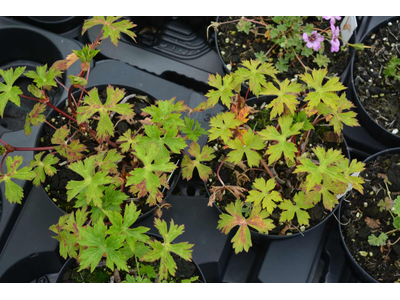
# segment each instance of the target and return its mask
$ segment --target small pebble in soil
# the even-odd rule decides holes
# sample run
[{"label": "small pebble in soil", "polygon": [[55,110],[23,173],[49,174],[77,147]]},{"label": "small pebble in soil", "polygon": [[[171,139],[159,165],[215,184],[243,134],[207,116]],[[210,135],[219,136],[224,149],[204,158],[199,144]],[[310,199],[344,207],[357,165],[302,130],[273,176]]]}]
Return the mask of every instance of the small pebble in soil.
[{"label": "small pebble in soil", "polygon": [[365,251],[359,251],[359,254],[364,257],[368,256],[368,253]]},{"label": "small pebble in soil", "polygon": [[375,39],[375,35],[376,36],[374,33],[371,37],[371,39]]},{"label": "small pebble in soil", "polygon": [[225,43],[229,43],[230,39],[228,38],[226,38],[225,41]]},{"label": "small pebble in soil", "polygon": [[360,213],[358,211],[356,214],[356,218],[359,218],[360,217]]},{"label": "small pebble in soil", "polygon": [[365,208],[368,207],[368,203],[366,202],[364,202],[364,206]]},{"label": "small pebble in soil", "polygon": [[231,64],[228,64],[226,65],[229,71],[231,71],[232,67]]},{"label": "small pebble in soil", "polygon": [[400,131],[398,129],[394,129],[392,132],[394,134],[396,134]]},{"label": "small pebble in soil", "polygon": [[373,257],[373,253],[371,252],[369,252],[369,256]]},{"label": "small pebble in soil", "polygon": [[304,227],[306,226],[301,226],[300,229],[301,232],[304,232],[306,228]]},{"label": "small pebble in soil", "polygon": [[221,55],[225,55],[225,52],[223,51],[221,51]]},{"label": "small pebble in soil", "polygon": [[392,26],[392,23],[390,22],[388,22],[388,26]]}]

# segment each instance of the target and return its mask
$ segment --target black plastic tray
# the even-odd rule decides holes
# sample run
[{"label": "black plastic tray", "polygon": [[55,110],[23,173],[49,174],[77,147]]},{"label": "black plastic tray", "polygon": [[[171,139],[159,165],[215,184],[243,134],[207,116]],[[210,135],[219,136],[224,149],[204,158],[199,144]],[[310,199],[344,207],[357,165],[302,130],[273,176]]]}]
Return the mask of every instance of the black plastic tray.
[{"label": "black plastic tray", "polygon": [[[181,180],[178,184],[169,200],[173,207],[168,210],[164,210],[162,218],[169,222],[172,218],[176,224],[185,224],[185,233],[176,240],[194,243],[193,258],[201,268],[208,282],[359,282],[349,267],[339,236],[337,222],[334,218],[308,235],[285,240],[263,242],[255,239],[249,252],[235,255],[230,242],[234,234],[225,235],[216,229],[219,217],[217,209],[208,206],[202,182],[197,178],[190,182]],[[105,84],[127,85],[150,94],[158,99],[165,100],[175,97],[193,108],[205,100],[204,93],[209,72],[223,74],[222,66],[212,45],[206,45],[211,49],[201,52],[198,57],[178,56],[179,52],[170,54],[150,46],[139,46],[127,41],[121,41],[117,51],[106,43],[102,45],[103,58],[111,58],[120,60],[136,67],[112,60],[98,60],[91,72],[89,86]],[[42,190],[26,184],[24,205],[14,208],[14,218],[0,220],[0,282],[53,282],[65,261],[58,255],[58,242],[51,238],[52,232],[48,229],[63,213],[44,195]],[[345,128],[345,133],[352,156],[362,159],[386,146],[374,140],[365,129],[361,128]],[[27,141],[22,130],[0,136],[13,144],[33,145],[38,127]],[[179,25],[168,19],[162,32],[166,36],[170,36],[171,22],[183,36],[190,32],[195,35],[200,31],[193,32],[191,26],[180,21]],[[357,39],[384,17],[363,17],[357,32]],[[219,104],[213,110],[193,115],[206,129],[210,118],[223,109]],[[75,43],[55,34],[31,27],[45,34],[50,38]],[[150,227],[155,234],[152,217],[148,217],[137,224]],[[17,23],[12,20],[0,18],[0,29]],[[4,199],[4,186],[0,186],[3,200],[3,215],[9,204]],[[88,33],[87,37],[90,41],[98,33],[94,30]],[[199,64],[202,60],[211,61],[210,65]],[[33,158],[30,154],[23,158],[26,162]],[[207,141],[204,136],[199,143],[203,144]],[[192,36],[193,41],[199,41],[196,36]],[[210,24],[204,24],[204,30]]]}]

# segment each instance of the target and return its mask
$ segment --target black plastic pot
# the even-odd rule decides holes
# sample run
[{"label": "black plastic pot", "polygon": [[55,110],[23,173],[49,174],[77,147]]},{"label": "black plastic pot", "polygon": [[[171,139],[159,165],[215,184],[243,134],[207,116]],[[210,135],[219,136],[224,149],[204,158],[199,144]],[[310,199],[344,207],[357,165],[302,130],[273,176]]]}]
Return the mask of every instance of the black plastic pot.
[{"label": "black plastic pot", "polygon": [[[164,196],[163,201],[166,201],[168,197],[171,193],[179,180],[181,172],[180,164],[181,164],[183,158],[182,154],[177,165],[178,166],[170,175],[168,180],[170,188],[163,192]],[[118,85],[113,87],[123,89],[128,93],[131,94],[145,95],[149,97],[150,101],[154,104],[157,99],[150,95],[135,88],[127,86]],[[44,126],[49,126],[44,123],[40,126],[34,147],[40,147],[40,140],[44,133]],[[157,208],[157,206],[155,206],[137,218],[140,220],[153,214]],[[53,111],[48,115],[47,119],[53,118],[60,113]],[[107,85],[96,85],[95,87],[99,90],[99,92],[107,88]],[[63,100],[57,107],[62,110],[65,106],[66,103]],[[73,95],[75,99],[79,98],[81,91],[76,91]],[[47,196],[48,200],[50,201],[65,214],[66,212],[59,208],[54,201],[51,200],[49,196]],[[95,86],[87,86],[86,88],[88,91]],[[44,188],[42,183],[40,187],[45,193]]]},{"label": "black plastic pot", "polygon": [[[350,58],[349,62],[342,74],[340,74],[340,77],[339,81],[345,83],[346,83],[348,79],[351,61],[351,57],[352,57],[354,52],[352,47],[351,49],[350,47],[350,54],[349,58]],[[221,55],[218,42],[218,34],[215,34],[215,46],[217,50],[218,55],[223,66],[224,70],[227,74],[231,73],[231,71],[227,66]],[[248,91],[248,86],[243,83],[242,82],[242,86],[241,93],[244,94]],[[355,39],[355,34],[353,34],[353,35],[350,39],[349,43],[354,43]],[[274,97],[275,96],[267,96],[270,100],[271,102]],[[219,22],[219,15],[216,20],[216,22]]]},{"label": "black plastic pot", "polygon": [[[0,17],[0,38],[4,41],[8,41],[0,48],[0,68],[5,69],[12,67],[27,66],[26,70],[33,69],[36,71],[36,66],[41,66],[47,64],[49,68],[54,61],[64,58],[71,53],[71,49],[78,49],[82,47],[80,43],[37,28],[32,27],[11,19]],[[0,135],[2,140],[14,146],[25,147],[33,147],[35,142],[36,134],[39,127],[33,126],[32,131],[32,135],[26,137],[23,131],[26,113],[28,110],[27,106],[32,107],[37,102],[21,98],[21,107],[18,107],[12,103],[7,104],[4,114],[5,118],[0,123]],[[0,250],[2,249],[13,226],[26,200],[30,185],[22,181],[15,182],[24,188],[25,197],[21,205],[9,203],[5,196],[5,191],[4,184],[0,185],[2,202],[0,210]],[[18,155],[22,156],[24,161],[22,167],[27,166],[33,158],[33,152],[14,152],[9,156]],[[16,81],[26,96],[26,87],[32,80],[25,77],[22,77]],[[66,92],[58,89],[55,93],[51,94],[52,100],[55,105],[62,97],[66,97]],[[64,83],[66,76],[79,72],[79,67],[77,64],[72,66],[60,80]]]},{"label": "black plastic pot", "polygon": [[[39,273],[48,274],[60,269],[62,265],[59,259],[53,259],[57,263],[42,266],[39,270],[28,270],[30,265],[36,266],[36,263],[27,263],[36,261],[36,257],[42,257],[42,253],[48,253],[58,258],[58,242],[50,236],[54,234],[48,229],[52,224],[56,224],[58,220],[64,213],[55,205],[49,199],[43,188],[32,188],[32,184],[21,182],[24,189],[25,197],[22,205],[9,204],[4,195],[4,184],[0,185],[3,203],[0,228],[2,236],[0,236],[0,282],[30,282],[37,279]],[[110,84],[114,86],[124,86],[141,91],[152,91],[152,96],[156,99],[166,100],[175,97],[179,100],[185,100],[186,104],[193,108],[205,101],[205,97],[195,92],[139,70],[121,62],[109,60],[105,60],[97,63],[90,73],[88,88],[95,86],[104,86]],[[39,127],[34,126],[32,135],[26,138],[23,131],[4,133],[2,139],[15,146],[34,147]],[[33,159],[33,152],[17,152],[18,155],[24,155],[24,166],[29,165],[29,161]],[[200,113],[196,113],[191,116],[204,125],[208,117]],[[27,276],[33,273],[35,277]],[[21,272],[27,275],[20,276]]]},{"label": "black plastic pot", "polygon": [[[69,258],[65,263],[59,273],[55,282],[58,283],[62,283],[62,278],[64,274],[76,261],[74,258]],[[200,274],[199,279],[202,283],[206,283],[206,279],[201,269],[198,265],[193,259],[192,262],[196,267],[198,271]],[[161,241],[163,240],[161,236],[157,234],[151,233],[147,233],[149,236]]]},{"label": "black plastic pot", "polygon": [[[347,257],[350,264],[355,273],[363,282],[374,283],[379,283],[377,280],[370,275],[362,268],[361,267],[353,257],[348,248],[345,242],[342,230],[340,229],[342,228],[341,221],[341,213],[342,203],[340,204],[339,213],[339,220],[338,224],[342,243],[344,246]],[[364,160],[364,163],[366,163],[374,160],[380,156],[386,155],[389,154],[399,154],[400,152],[400,148],[392,148],[390,149],[384,150],[373,155]]]},{"label": "black plastic pot", "polygon": [[[343,198],[342,196],[339,200],[338,198],[339,203],[322,221],[315,226],[307,229],[303,232],[299,232],[294,234],[288,235],[275,235],[263,234],[258,232],[254,230],[250,230],[252,235],[255,239],[268,240],[280,240],[292,238],[306,235],[317,228],[326,226],[326,223],[330,218],[338,209]],[[270,98],[265,96],[261,96],[258,98],[252,98],[247,100],[247,105],[252,106],[255,104],[259,107],[263,102],[268,102]],[[343,143],[343,147],[342,151],[347,154],[347,158],[350,159],[350,153],[347,146],[346,140],[344,138]],[[209,198],[211,196],[210,192],[207,186],[206,182],[203,182]],[[220,208],[214,203],[213,204],[218,210],[220,214],[224,214],[223,213]]]},{"label": "black plastic pot", "polygon": [[[355,53],[352,58],[351,62],[350,75],[350,86],[349,93],[350,91],[350,96],[356,107],[355,109],[362,124],[369,133],[376,139],[386,146],[386,149],[400,146],[400,137],[388,131],[374,120],[365,109],[357,93],[354,81],[355,74],[354,70],[357,53]],[[377,32],[383,27],[387,26],[388,22],[397,20],[399,17],[394,17],[389,19],[386,19],[374,27],[361,38],[360,43],[362,43],[373,33]]]}]

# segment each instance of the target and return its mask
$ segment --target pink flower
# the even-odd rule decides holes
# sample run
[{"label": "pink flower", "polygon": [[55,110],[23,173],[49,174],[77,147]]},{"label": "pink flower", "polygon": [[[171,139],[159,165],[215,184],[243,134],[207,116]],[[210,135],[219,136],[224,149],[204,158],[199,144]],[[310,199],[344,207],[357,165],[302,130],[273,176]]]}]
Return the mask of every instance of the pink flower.
[{"label": "pink flower", "polygon": [[339,20],[341,20],[341,17],[339,16],[324,16],[322,17],[326,20],[330,20],[331,25],[334,24],[335,24],[336,19]]},{"label": "pink flower", "polygon": [[305,45],[309,48],[313,48],[316,52],[317,51],[321,48],[321,42],[325,41],[324,40],[324,37],[316,31],[313,31],[310,35],[309,37],[307,33],[303,33],[303,41],[308,43]]},{"label": "pink flower", "polygon": [[331,25],[332,34],[332,38],[330,42],[331,44],[331,52],[338,52],[340,48],[340,42],[338,38],[339,36],[339,26],[335,27],[332,23]]}]

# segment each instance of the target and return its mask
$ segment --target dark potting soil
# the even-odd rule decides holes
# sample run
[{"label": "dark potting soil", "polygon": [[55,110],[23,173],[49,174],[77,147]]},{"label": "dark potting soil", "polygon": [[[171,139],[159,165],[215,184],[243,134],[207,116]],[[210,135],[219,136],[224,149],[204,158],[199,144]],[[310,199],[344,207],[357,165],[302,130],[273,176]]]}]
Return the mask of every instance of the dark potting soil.
[{"label": "dark potting soil", "polygon": [[[70,213],[75,210],[76,197],[68,202],[67,199],[67,191],[66,187],[69,181],[73,180],[80,181],[84,178],[67,167],[67,159],[55,152],[55,156],[59,158],[59,163],[53,166],[58,170],[56,174],[52,176],[46,176],[46,180],[43,184],[47,194],[58,207],[67,213]],[[137,95],[140,98],[130,98],[127,103],[133,104],[135,114],[134,118],[136,122],[132,125],[124,121],[119,122],[115,128],[115,136],[109,140],[114,142],[124,133],[129,129],[133,132],[139,129],[141,125],[139,121],[145,118],[140,115],[143,109],[149,104],[140,100],[143,96]],[[58,114],[48,121],[57,128],[67,125],[70,130],[70,136],[76,132],[76,125],[62,115]],[[90,136],[77,132],[74,137],[87,147],[88,155],[98,153],[95,149],[98,145]],[[40,139],[39,146],[52,146],[51,140],[55,130],[49,126],[44,126],[43,136]],[[147,197],[143,197],[139,199],[134,200],[138,210],[141,210],[141,216],[155,207],[146,204]],[[100,101],[106,101],[106,89],[99,91]],[[122,169],[123,161],[126,160],[128,166],[130,157],[127,155],[118,165],[120,172]],[[172,155],[172,161],[177,162],[180,155]],[[118,121],[117,114],[111,119],[114,124]],[[90,124],[91,128],[97,128],[97,121]],[[62,111],[68,112],[69,108],[67,104]],[[134,197],[127,190],[123,191],[130,197]]]},{"label": "dark potting soil", "polygon": [[[105,260],[102,260],[97,268],[91,274],[90,269],[84,269],[78,273],[79,266],[76,261],[68,268],[62,276],[61,283],[110,283],[113,279],[115,283],[115,272],[105,266]],[[201,275],[197,267],[193,262],[185,260],[173,253],[171,254],[177,265],[177,269],[174,277],[170,277],[168,281],[178,283],[185,279],[189,279],[197,275],[199,279],[193,282],[197,283],[201,283]],[[127,261],[129,272],[123,271],[118,272],[121,278],[121,281],[125,281],[127,275],[137,276],[138,272],[135,258],[132,258]],[[152,266],[157,274],[159,270],[159,261],[151,262],[143,262],[139,261],[140,265],[148,265]],[[151,282],[155,282],[154,278]]]},{"label": "dark potting soil", "polygon": [[[252,190],[253,181],[257,178],[264,178],[267,182],[270,178],[268,173],[264,171],[262,166],[255,168],[249,168],[245,172],[237,165],[226,163],[221,167],[220,176],[225,185],[241,186],[249,191]],[[319,125],[315,125],[316,131],[311,131],[308,143],[305,152],[311,153],[311,159],[316,159],[316,157],[311,149],[320,146],[326,149],[335,148],[333,149],[341,150],[344,156],[348,157],[342,137],[335,142],[323,140],[321,137],[332,136],[331,134],[327,134],[331,129],[323,124]],[[285,183],[281,191],[284,199],[293,199],[294,195],[300,191],[299,186],[300,185],[299,176],[293,173],[294,168],[288,168],[282,157],[271,170],[272,174],[278,174],[278,177],[289,183]],[[223,149],[223,145],[219,143],[219,139],[208,142],[208,146],[214,148],[214,153],[216,157],[206,165],[210,166],[213,172],[206,184],[209,191],[212,186],[222,186],[216,174],[220,164],[229,153],[229,149]],[[268,234],[275,235],[294,234],[300,232],[300,227],[295,217],[291,224],[279,222],[281,211],[280,207],[276,207],[270,218],[274,220],[275,228]],[[261,130],[270,125],[277,125],[276,121],[269,121],[269,109],[262,109],[254,115],[254,119],[249,121],[247,125],[251,128],[257,130]],[[332,212],[325,209],[321,200],[317,205],[306,211],[310,214],[309,226],[305,226],[306,229],[316,226]],[[221,200],[216,199],[215,203],[225,214],[227,205],[236,201],[236,197],[227,190]],[[248,180],[244,182],[238,181],[238,178],[246,178],[242,175],[247,175]],[[261,149],[258,153],[263,157],[266,151]],[[302,138],[302,135],[297,137],[299,142]],[[248,192],[243,192],[247,198]],[[263,128],[258,124],[262,124]]]},{"label": "dark potting soil", "polygon": [[363,51],[358,51],[356,57],[354,67],[354,82],[357,94],[363,106],[370,116],[379,124],[387,130],[392,133],[400,136],[400,81],[396,80],[392,77],[386,78],[383,72],[391,58],[395,55],[400,56],[399,47],[400,25],[399,21],[393,21],[391,26],[385,26],[375,33],[370,32],[364,42],[364,45],[374,47]]},{"label": "dark potting soil", "polygon": [[[380,282],[394,282],[400,280],[400,243],[387,247],[371,246],[368,242],[368,236],[374,233],[377,237],[382,232],[387,232],[394,229],[392,224],[393,218],[391,214],[388,210],[382,210],[378,204],[386,198],[389,198],[383,175],[386,175],[389,182],[388,187],[393,201],[400,193],[400,157],[398,154],[382,156],[373,161],[366,162],[366,169],[359,174],[365,180],[364,187],[364,194],[355,191],[342,203],[341,214],[342,231],[346,245],[353,257],[363,269],[373,277]],[[389,235],[390,243],[395,243],[400,237],[400,231]]]},{"label": "dark potting soil", "polygon": [[[247,60],[256,60],[255,53],[262,51],[266,54],[275,44],[264,37],[256,38],[253,33],[247,34],[244,32],[238,32],[236,27],[237,23],[222,24],[218,28],[217,39],[220,52],[223,60],[226,64],[230,64],[232,72],[236,71],[241,62]],[[339,76],[344,72],[350,60],[350,51],[330,52],[331,45],[329,40],[325,39],[324,42],[325,50],[324,54],[332,61],[328,65],[328,76]],[[297,75],[305,72],[304,68],[297,59],[289,65],[288,71],[277,75],[279,80],[284,80],[285,78],[292,79]],[[322,19],[321,21],[314,17],[309,17],[316,27],[325,30],[330,28],[330,21]],[[319,65],[313,62],[314,58],[312,54],[310,57],[300,56],[300,58],[305,65],[312,69],[320,69]],[[268,58],[272,59],[273,64],[277,63],[280,47],[277,47],[268,54]],[[242,17],[219,17],[219,23],[240,19]],[[263,17],[265,22],[274,24],[270,17]],[[260,26],[259,33],[265,35],[266,29]],[[252,19],[255,17],[247,17]]]}]

